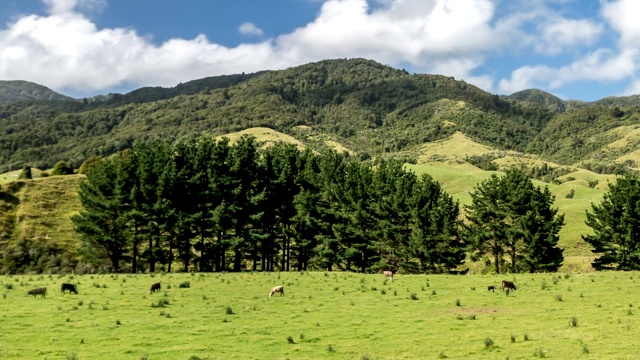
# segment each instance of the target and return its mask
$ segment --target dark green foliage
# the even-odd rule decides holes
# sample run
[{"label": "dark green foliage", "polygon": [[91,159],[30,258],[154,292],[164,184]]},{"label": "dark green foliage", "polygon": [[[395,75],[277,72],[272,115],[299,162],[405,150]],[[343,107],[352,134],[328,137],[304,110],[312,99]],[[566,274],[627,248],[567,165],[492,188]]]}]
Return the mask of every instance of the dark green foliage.
[{"label": "dark green foliage", "polygon": [[497,164],[492,161],[500,158],[494,154],[485,154],[479,156],[475,155],[465,157],[465,161],[481,169],[488,171],[496,171],[500,169]]},{"label": "dark green foliage", "polygon": [[636,173],[631,173],[618,178],[615,184],[609,184],[609,191],[603,195],[603,201],[599,204],[592,204],[592,212],[587,211],[587,217],[586,224],[593,229],[594,234],[588,235],[583,235],[583,239],[593,247],[593,252],[599,255],[593,263],[594,268],[599,269],[632,270],[640,269],[640,242],[638,241],[640,232],[640,210],[637,205],[640,201],[640,178]]},{"label": "dark green foliage", "polygon": [[186,272],[193,265],[201,271],[289,270],[291,266],[304,271],[310,266],[331,270],[335,267],[345,270],[378,271],[383,268],[402,269],[407,272],[448,272],[463,263],[465,246],[458,233],[460,225],[458,203],[427,175],[418,178],[404,169],[398,161],[381,161],[377,164],[361,163],[335,152],[316,154],[310,151],[301,152],[291,145],[278,144],[259,152],[254,138],[243,137],[231,147],[226,139],[218,141],[206,138],[184,140],[175,144],[157,141],[136,143],[134,149],[119,156],[95,161],[88,169],[86,182],[81,183],[79,194],[85,210],[71,219],[82,236],[81,254],[97,268],[108,267],[115,271],[127,268],[154,271],[158,262],[169,271],[176,260]]},{"label": "dark green foliage", "polygon": [[487,254],[493,256],[496,273],[500,273],[500,266],[503,255],[509,255],[511,262],[511,272],[526,271],[554,271],[561,266],[563,259],[562,250],[557,247],[559,231],[564,224],[564,215],[557,215],[557,209],[551,208],[554,198],[548,188],[541,189],[534,187],[530,179],[522,169],[511,168],[501,177],[494,175],[477,186],[475,191],[471,193],[472,204],[466,207],[467,217],[469,221],[468,234],[472,242],[471,247],[478,255]]},{"label": "dark green foliage", "polygon": [[32,171],[30,166],[28,165],[24,165],[22,170],[18,177],[18,179],[32,179]]},{"label": "dark green foliage", "polygon": [[54,176],[59,175],[69,175],[74,173],[74,170],[71,164],[68,163],[63,161],[58,161],[55,165],[50,175]]}]

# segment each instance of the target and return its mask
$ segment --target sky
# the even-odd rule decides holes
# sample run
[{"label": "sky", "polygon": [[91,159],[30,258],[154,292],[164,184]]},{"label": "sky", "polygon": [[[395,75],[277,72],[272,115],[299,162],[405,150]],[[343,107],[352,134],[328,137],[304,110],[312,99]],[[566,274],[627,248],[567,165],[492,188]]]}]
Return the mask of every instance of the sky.
[{"label": "sky", "polygon": [[211,76],[284,69],[320,60],[342,58],[366,58],[416,74],[441,74],[465,81],[493,94],[509,94],[532,87],[547,91],[563,99],[593,101],[609,96],[640,94],[640,0],[3,0],[0,9],[0,80],[26,80],[46,86],[60,93],[78,98],[111,93],[125,93],[144,86],[172,87],[180,83]]}]

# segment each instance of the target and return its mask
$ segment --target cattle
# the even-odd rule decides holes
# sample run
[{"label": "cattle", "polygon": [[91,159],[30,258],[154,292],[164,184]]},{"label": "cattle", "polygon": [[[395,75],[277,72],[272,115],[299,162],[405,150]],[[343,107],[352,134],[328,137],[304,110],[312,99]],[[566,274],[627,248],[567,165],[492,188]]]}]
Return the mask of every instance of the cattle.
[{"label": "cattle", "polygon": [[383,271],[383,275],[385,279],[391,279],[392,282],[393,280],[393,275],[394,275],[393,271]]},{"label": "cattle", "polygon": [[282,286],[275,286],[277,287],[273,287],[270,292],[269,297],[271,297],[276,294],[279,293],[282,295],[280,296],[284,296],[284,287]]},{"label": "cattle", "polygon": [[67,291],[70,293],[78,294],[78,292],[76,286],[73,284],[67,283],[63,283],[61,286],[61,293],[63,294]]},{"label": "cattle", "polygon": [[159,292],[161,289],[161,283],[160,282],[152,284],[150,290],[150,294],[154,292]]},{"label": "cattle", "polygon": [[505,288],[511,290],[516,290],[516,288],[515,284],[511,281],[503,280],[501,286],[502,284],[502,289],[504,292]]},{"label": "cattle", "polygon": [[488,287],[488,291],[492,291],[495,292],[495,286],[493,285],[489,286]]},{"label": "cattle", "polygon": [[42,299],[43,298],[46,296],[47,288],[36,288],[29,291],[28,290],[28,295],[33,295],[34,297],[34,299],[37,295],[41,295]]}]

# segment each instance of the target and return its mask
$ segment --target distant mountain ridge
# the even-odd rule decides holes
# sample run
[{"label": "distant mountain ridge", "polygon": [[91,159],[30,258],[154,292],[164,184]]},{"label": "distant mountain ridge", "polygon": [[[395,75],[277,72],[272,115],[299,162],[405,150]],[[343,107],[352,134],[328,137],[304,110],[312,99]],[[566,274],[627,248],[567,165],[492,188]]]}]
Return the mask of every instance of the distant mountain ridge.
[{"label": "distant mountain ridge", "polygon": [[75,101],[75,99],[58,93],[42,85],[26,81],[18,80],[8,81],[0,80],[0,104],[5,104],[14,102],[27,101],[52,100],[57,101]]}]

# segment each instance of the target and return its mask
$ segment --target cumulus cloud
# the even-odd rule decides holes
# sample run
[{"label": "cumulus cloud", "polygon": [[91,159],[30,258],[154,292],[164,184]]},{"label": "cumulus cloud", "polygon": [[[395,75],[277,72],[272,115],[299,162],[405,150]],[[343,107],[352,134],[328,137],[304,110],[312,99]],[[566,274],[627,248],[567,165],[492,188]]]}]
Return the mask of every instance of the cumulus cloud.
[{"label": "cumulus cloud", "polygon": [[[20,18],[0,33],[0,77],[26,79],[59,89],[90,92],[127,84],[138,85],[170,85],[195,78],[220,74],[282,68],[327,58],[350,57],[366,57],[390,64],[409,64],[422,71],[436,70],[449,71],[449,75],[461,77],[468,75],[483,60],[483,54],[504,45],[506,33],[492,27],[491,23],[495,8],[491,0],[384,0],[374,11],[366,0],[326,0],[314,21],[292,32],[264,42],[227,47],[210,42],[204,34],[192,39],[171,39],[159,45],[155,45],[132,29],[118,28],[99,28],[82,14],[81,7],[104,5],[104,0],[43,0],[48,7],[48,16],[33,15]],[[251,35],[262,35],[262,30],[253,24],[245,23],[238,28],[241,33]]]},{"label": "cumulus cloud", "polygon": [[640,46],[640,23],[638,20],[638,14],[640,14],[640,1],[634,0],[620,0],[608,1],[604,0],[602,7],[602,15],[608,22],[610,26],[620,33],[620,45],[623,47],[627,47]]},{"label": "cumulus cloud", "polygon": [[[364,57],[390,65],[409,66],[413,71],[454,76],[490,91],[514,92],[529,87],[550,88],[581,80],[616,81],[635,74],[639,61],[636,49],[640,43],[640,27],[633,17],[640,9],[640,2],[633,0],[602,0],[602,16],[620,35],[620,49],[591,49],[606,29],[595,19],[570,19],[551,9],[548,4],[574,6],[562,0],[500,2],[493,0],[324,0],[315,19],[291,32],[262,41],[229,47],[211,42],[203,33],[191,39],[174,38],[158,44],[137,33],[134,28],[99,28],[85,14],[108,6],[106,0],[42,0],[47,8],[47,16],[25,15],[0,30],[0,78],[29,80],[63,91],[79,93],[96,93],[117,87],[172,86],[180,82],[215,75],[284,68],[322,59]],[[555,67],[541,64],[521,64],[506,78],[496,82],[494,73],[480,73],[491,60],[527,50],[550,56],[565,53],[577,54],[577,58]],[[250,36],[263,36],[263,30],[251,22],[240,24],[238,32]]]},{"label": "cumulus cloud", "polygon": [[573,49],[576,45],[580,45],[584,44],[589,45],[593,44],[599,37],[603,31],[603,26],[590,20],[577,20],[562,18],[556,18],[544,24],[541,28],[541,39],[536,45],[537,51],[551,55],[560,53],[567,50]]},{"label": "cumulus cloud", "polygon": [[254,24],[249,22],[246,22],[241,24],[239,28],[239,32],[244,35],[248,35],[259,36],[263,35],[263,30],[258,27]]}]

